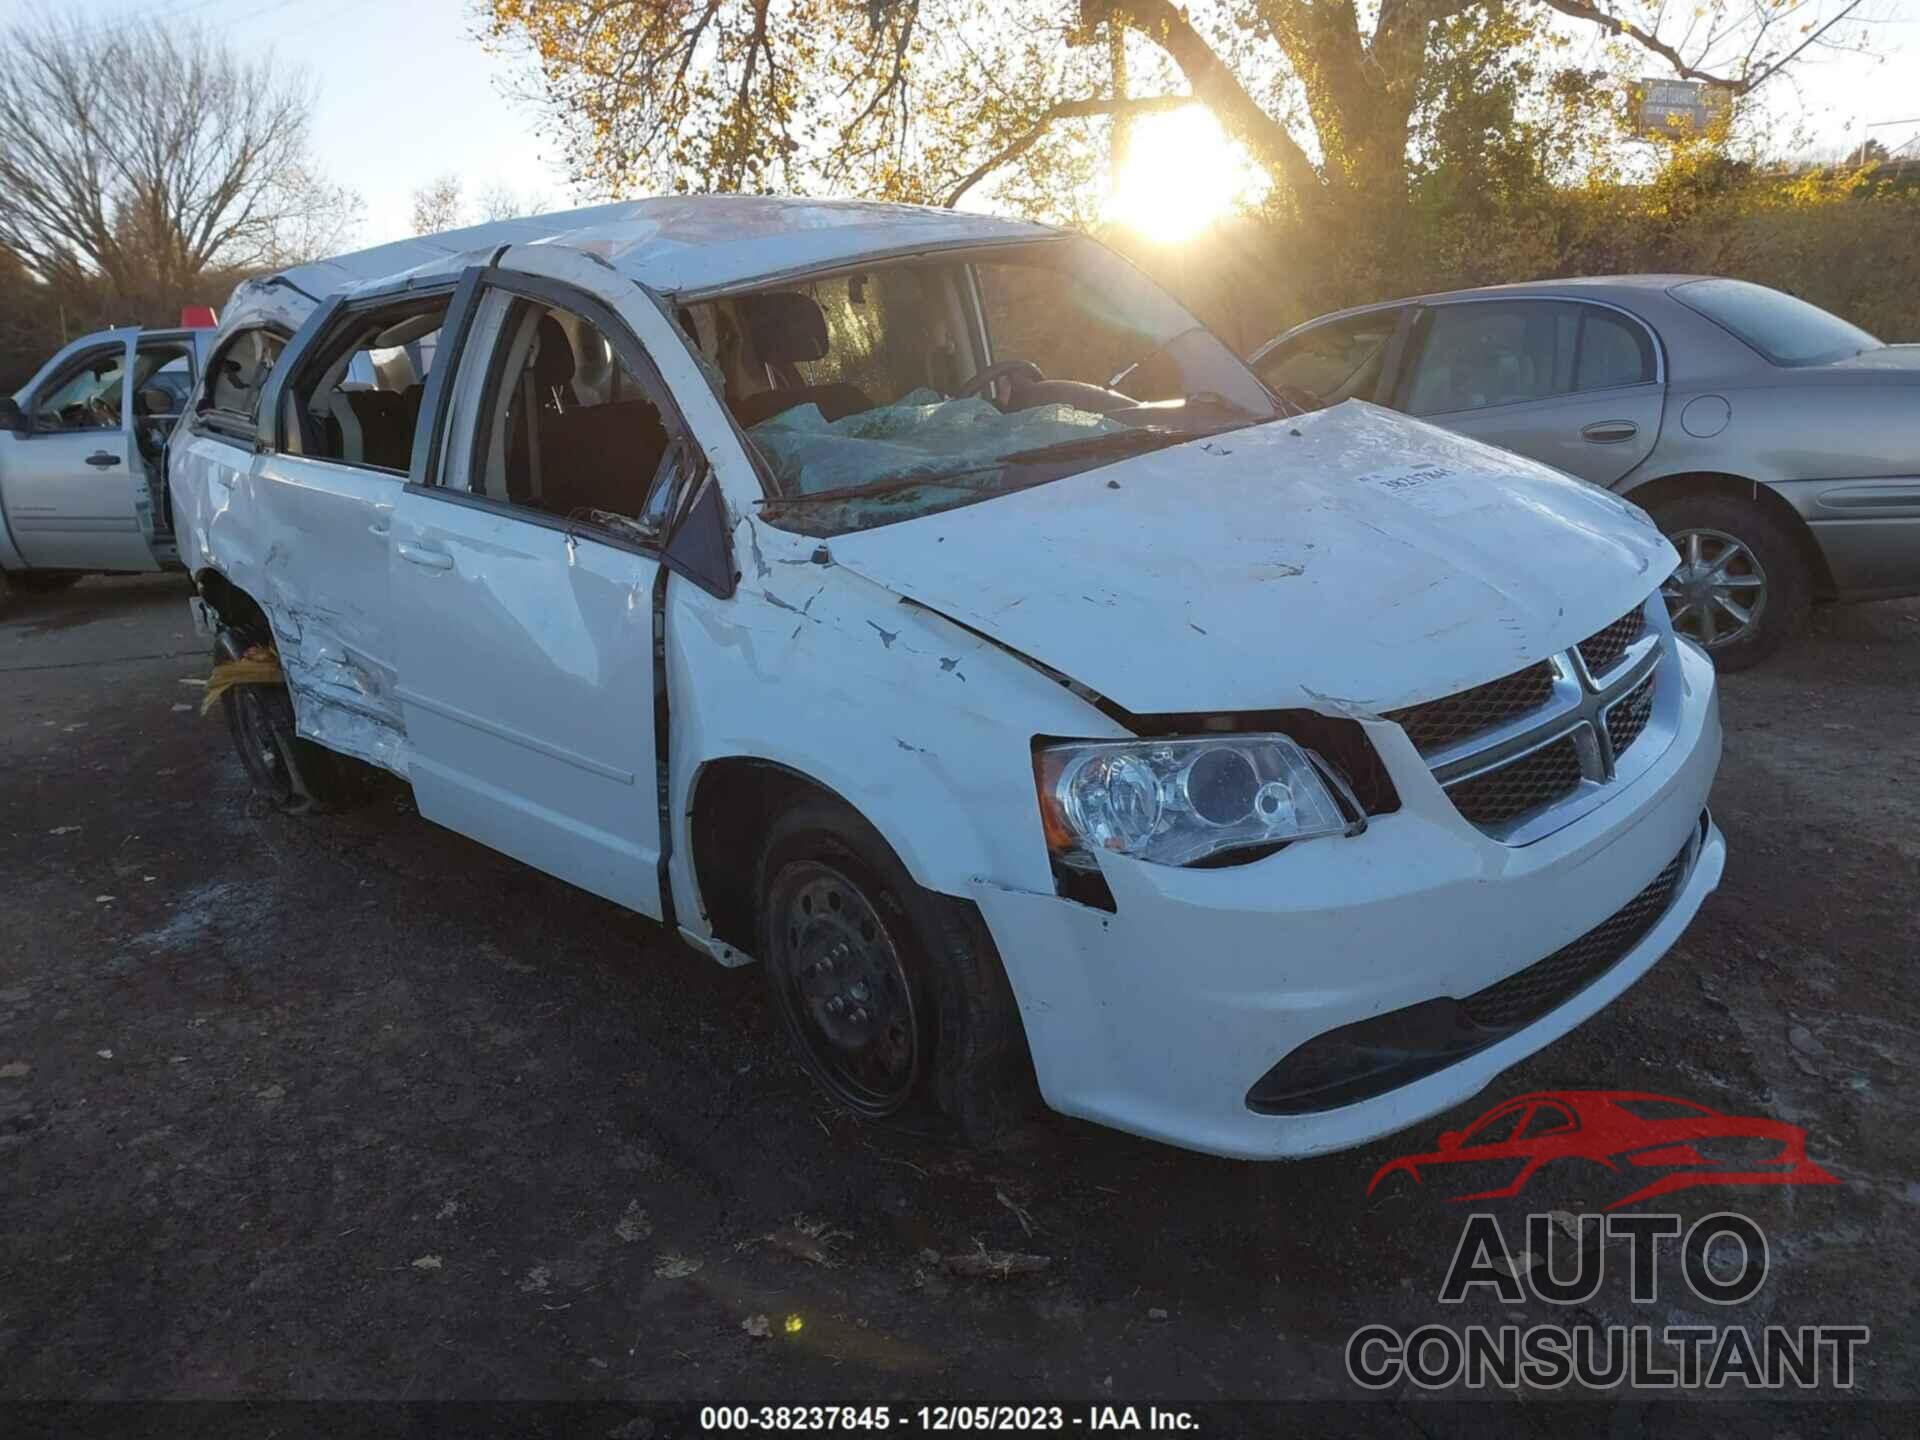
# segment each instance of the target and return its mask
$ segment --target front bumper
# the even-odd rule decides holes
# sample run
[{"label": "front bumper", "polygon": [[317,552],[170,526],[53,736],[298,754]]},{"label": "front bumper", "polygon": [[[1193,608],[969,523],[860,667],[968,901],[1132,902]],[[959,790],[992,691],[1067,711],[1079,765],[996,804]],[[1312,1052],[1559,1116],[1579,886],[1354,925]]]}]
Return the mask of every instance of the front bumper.
[{"label": "front bumper", "polygon": [[[1019,1000],[1042,1093],[1054,1109],[1188,1148],[1239,1158],[1286,1158],[1343,1149],[1401,1129],[1470,1098],[1502,1071],[1566,1032],[1619,995],[1668,950],[1721,879],[1724,838],[1702,815],[1722,748],[1712,663],[1692,645],[1669,641],[1677,699],[1673,739],[1657,761],[1581,819],[1523,846],[1499,844],[1463,821],[1393,724],[1369,726],[1401,789],[1402,809],[1374,821],[1363,836],[1305,842],[1243,867],[1191,870],[1101,858],[1117,912],[1110,914],[1064,899],[977,883],[973,890]],[[1441,1070],[1351,1104],[1305,1114],[1265,1115],[1248,1108],[1248,1090],[1284,1056],[1324,1032],[1441,997],[1467,997],[1539,961],[1607,920],[1647,887],[1698,833],[1692,861],[1661,918],[1604,973],[1541,1018]]]}]

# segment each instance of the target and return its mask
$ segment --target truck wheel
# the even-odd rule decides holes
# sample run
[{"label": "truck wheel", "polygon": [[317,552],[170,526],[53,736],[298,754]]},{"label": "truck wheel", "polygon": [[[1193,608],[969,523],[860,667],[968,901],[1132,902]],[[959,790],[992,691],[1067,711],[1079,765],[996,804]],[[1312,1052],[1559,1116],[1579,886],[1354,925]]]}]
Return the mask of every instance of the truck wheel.
[{"label": "truck wheel", "polygon": [[[351,781],[344,767],[331,752],[297,736],[291,696],[284,685],[239,684],[231,686],[219,698],[232,741],[255,792],[284,813],[299,815],[339,808],[351,798]],[[232,650],[236,642],[223,635],[221,653]]]},{"label": "truck wheel", "polygon": [[1682,495],[1656,505],[1650,513],[1680,553],[1681,563],[1661,587],[1676,632],[1700,642],[1723,672],[1744,669],[1768,657],[1800,629],[1811,607],[1811,575],[1796,540],[1772,517],[1751,502],[1713,494]]},{"label": "truck wheel", "polygon": [[879,833],[842,803],[810,797],[778,816],[766,836],[758,868],[759,942],[771,999],[806,1071],[835,1102],[865,1119],[876,1120],[930,1109],[944,1113],[969,1143],[982,1144],[1009,1130],[1032,1110],[1035,1096],[1031,1066],[1016,1004],[989,935],[973,906],[917,887]]}]

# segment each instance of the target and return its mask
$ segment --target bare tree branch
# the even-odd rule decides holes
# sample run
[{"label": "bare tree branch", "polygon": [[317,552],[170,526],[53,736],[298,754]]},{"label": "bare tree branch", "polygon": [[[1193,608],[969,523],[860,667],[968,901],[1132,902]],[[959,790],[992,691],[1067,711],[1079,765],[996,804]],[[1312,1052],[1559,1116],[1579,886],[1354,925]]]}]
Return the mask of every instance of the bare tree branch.
[{"label": "bare tree branch", "polygon": [[952,189],[942,203],[947,208],[954,208],[965,195],[981,181],[1031,149],[1054,124],[1067,119],[1107,116],[1133,116],[1170,111],[1190,107],[1197,103],[1191,95],[1129,98],[1099,98],[1065,102],[1050,107],[1022,135],[977,166]]}]

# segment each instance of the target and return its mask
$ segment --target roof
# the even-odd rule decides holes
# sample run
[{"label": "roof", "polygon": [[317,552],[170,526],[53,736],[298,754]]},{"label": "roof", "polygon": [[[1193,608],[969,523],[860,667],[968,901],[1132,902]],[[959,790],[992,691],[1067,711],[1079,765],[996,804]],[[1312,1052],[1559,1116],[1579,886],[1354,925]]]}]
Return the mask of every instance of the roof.
[{"label": "roof", "polygon": [[1673,273],[1643,273],[1612,276],[1581,276],[1508,283],[1435,292],[1368,303],[1318,315],[1287,329],[1255,349],[1252,358],[1256,360],[1280,341],[1297,332],[1331,321],[1425,302],[1435,303],[1472,297],[1543,298],[1577,297],[1603,301],[1610,299],[1623,300],[1629,294],[1663,293],[1680,284],[1712,277],[1695,274]]},{"label": "roof", "polygon": [[1048,226],[947,209],[871,202],[737,195],[650,198],[494,222],[396,242],[287,269],[280,276],[316,298],[354,284],[410,273],[430,274],[459,268],[471,252],[507,244],[562,243],[599,256],[621,273],[662,293],[683,294],[722,289],[793,271],[918,250],[1049,238],[1061,233]]}]

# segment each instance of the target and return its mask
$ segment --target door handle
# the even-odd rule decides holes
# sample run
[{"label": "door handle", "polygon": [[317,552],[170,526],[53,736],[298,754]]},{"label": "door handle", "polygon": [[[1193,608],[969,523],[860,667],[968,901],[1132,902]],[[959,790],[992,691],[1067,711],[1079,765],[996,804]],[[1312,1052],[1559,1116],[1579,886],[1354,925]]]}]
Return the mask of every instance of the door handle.
[{"label": "door handle", "polygon": [[1582,429],[1581,434],[1589,443],[1604,444],[1622,443],[1634,439],[1638,432],[1638,424],[1625,420],[1612,420],[1592,423]]},{"label": "door handle", "polygon": [[121,464],[121,457],[104,451],[98,451],[86,457],[85,463],[96,468],[106,468]]},{"label": "door handle", "polygon": [[401,542],[397,547],[399,555],[404,559],[412,563],[426,568],[438,570],[451,570],[454,564],[453,557],[449,553]]}]

